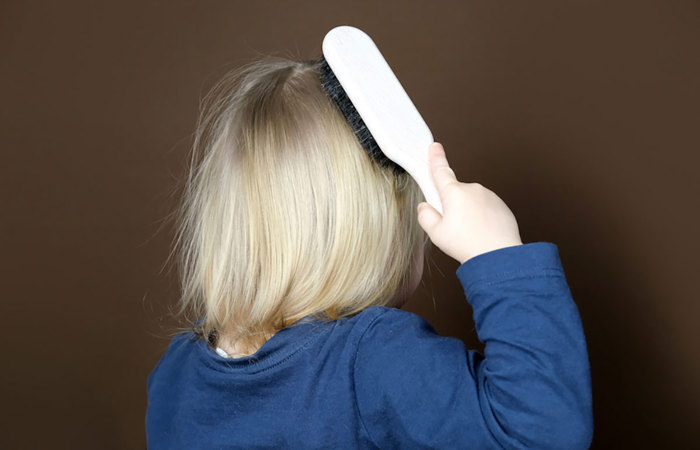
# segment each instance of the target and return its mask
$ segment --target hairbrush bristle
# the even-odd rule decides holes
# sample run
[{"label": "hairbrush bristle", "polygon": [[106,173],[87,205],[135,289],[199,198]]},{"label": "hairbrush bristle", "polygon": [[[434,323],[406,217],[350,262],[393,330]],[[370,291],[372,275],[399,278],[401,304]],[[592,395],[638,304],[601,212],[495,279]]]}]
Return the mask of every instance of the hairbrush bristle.
[{"label": "hairbrush bristle", "polygon": [[367,127],[327,62],[322,55],[319,61],[320,69],[321,84],[326,92],[333,100],[340,110],[353,131],[360,144],[366,151],[370,157],[382,167],[393,169],[396,174],[406,173],[404,169],[386,156],[381,150],[376,141]]}]

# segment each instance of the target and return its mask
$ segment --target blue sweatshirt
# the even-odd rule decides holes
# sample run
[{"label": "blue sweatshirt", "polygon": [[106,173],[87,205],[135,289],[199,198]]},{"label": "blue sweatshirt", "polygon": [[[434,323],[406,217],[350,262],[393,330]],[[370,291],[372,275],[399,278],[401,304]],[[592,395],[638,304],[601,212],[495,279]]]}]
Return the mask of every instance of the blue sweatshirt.
[{"label": "blue sweatshirt", "polygon": [[467,349],[460,339],[439,336],[430,324],[417,315],[398,309],[373,305],[355,316],[327,323],[306,318],[272,336],[254,355],[234,359],[222,357],[206,342],[189,332],[176,335],[148,379],[147,440],[149,449],[300,448],[499,448],[578,449],[590,446],[593,429],[590,371],[583,329],[560,262],[557,246],[551,243],[537,242],[488,252],[468,260],[455,272],[473,309],[476,331],[485,348],[483,353]]}]

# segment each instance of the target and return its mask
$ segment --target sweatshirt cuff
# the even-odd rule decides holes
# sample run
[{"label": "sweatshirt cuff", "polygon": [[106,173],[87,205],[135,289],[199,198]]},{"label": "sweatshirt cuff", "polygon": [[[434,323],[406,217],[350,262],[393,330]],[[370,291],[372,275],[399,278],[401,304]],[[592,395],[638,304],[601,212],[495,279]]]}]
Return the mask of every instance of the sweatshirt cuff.
[{"label": "sweatshirt cuff", "polygon": [[560,259],[557,246],[549,242],[535,242],[495,250],[478,255],[466,261],[457,269],[456,273],[464,289],[465,294],[468,298],[475,293],[479,286],[516,278],[551,274],[563,275],[563,270]]}]

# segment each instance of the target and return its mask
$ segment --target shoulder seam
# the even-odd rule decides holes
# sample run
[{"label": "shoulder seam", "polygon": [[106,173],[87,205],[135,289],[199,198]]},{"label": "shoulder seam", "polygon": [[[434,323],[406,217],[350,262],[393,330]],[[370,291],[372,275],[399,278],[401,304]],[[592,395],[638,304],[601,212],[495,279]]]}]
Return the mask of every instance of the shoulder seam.
[{"label": "shoulder seam", "polygon": [[367,325],[360,335],[357,341],[357,346],[352,364],[353,370],[353,378],[352,382],[353,388],[353,394],[355,401],[356,410],[362,427],[372,443],[378,448],[380,448],[372,437],[362,417],[359,403],[357,395],[356,378],[357,355],[359,354],[361,340],[374,322],[380,317],[388,313],[392,309],[388,308],[377,314]]}]

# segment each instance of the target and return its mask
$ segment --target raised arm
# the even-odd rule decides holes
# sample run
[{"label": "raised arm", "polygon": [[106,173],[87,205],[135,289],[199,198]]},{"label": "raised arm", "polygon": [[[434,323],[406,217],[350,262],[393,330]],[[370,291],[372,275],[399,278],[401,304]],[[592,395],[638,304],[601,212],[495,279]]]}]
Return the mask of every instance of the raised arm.
[{"label": "raised arm", "polygon": [[522,245],[515,216],[496,194],[477,183],[460,183],[450,167],[441,144],[432,144],[429,153],[433,177],[441,197],[444,216],[425,203],[418,206],[418,220],[436,246],[461,263],[456,273],[472,306],[478,336],[485,345],[484,354],[466,349],[460,340],[439,336],[427,322],[412,313],[388,308],[374,318],[359,341],[354,370],[359,415],[370,438],[381,448],[404,447],[469,448],[588,448],[593,430],[590,370],[585,340],[579,314],[566,281],[556,245],[544,241]]},{"label": "raised arm", "polygon": [[412,313],[388,308],[370,324],[360,340],[354,368],[356,393],[360,417],[371,439],[381,448],[493,448],[584,449],[589,447],[593,430],[590,374],[585,340],[577,308],[570,294],[555,244],[538,242],[491,251],[470,259],[457,269],[457,275],[473,308],[477,333],[485,348],[484,354],[474,350],[467,350],[460,339],[439,336],[425,320]]}]

